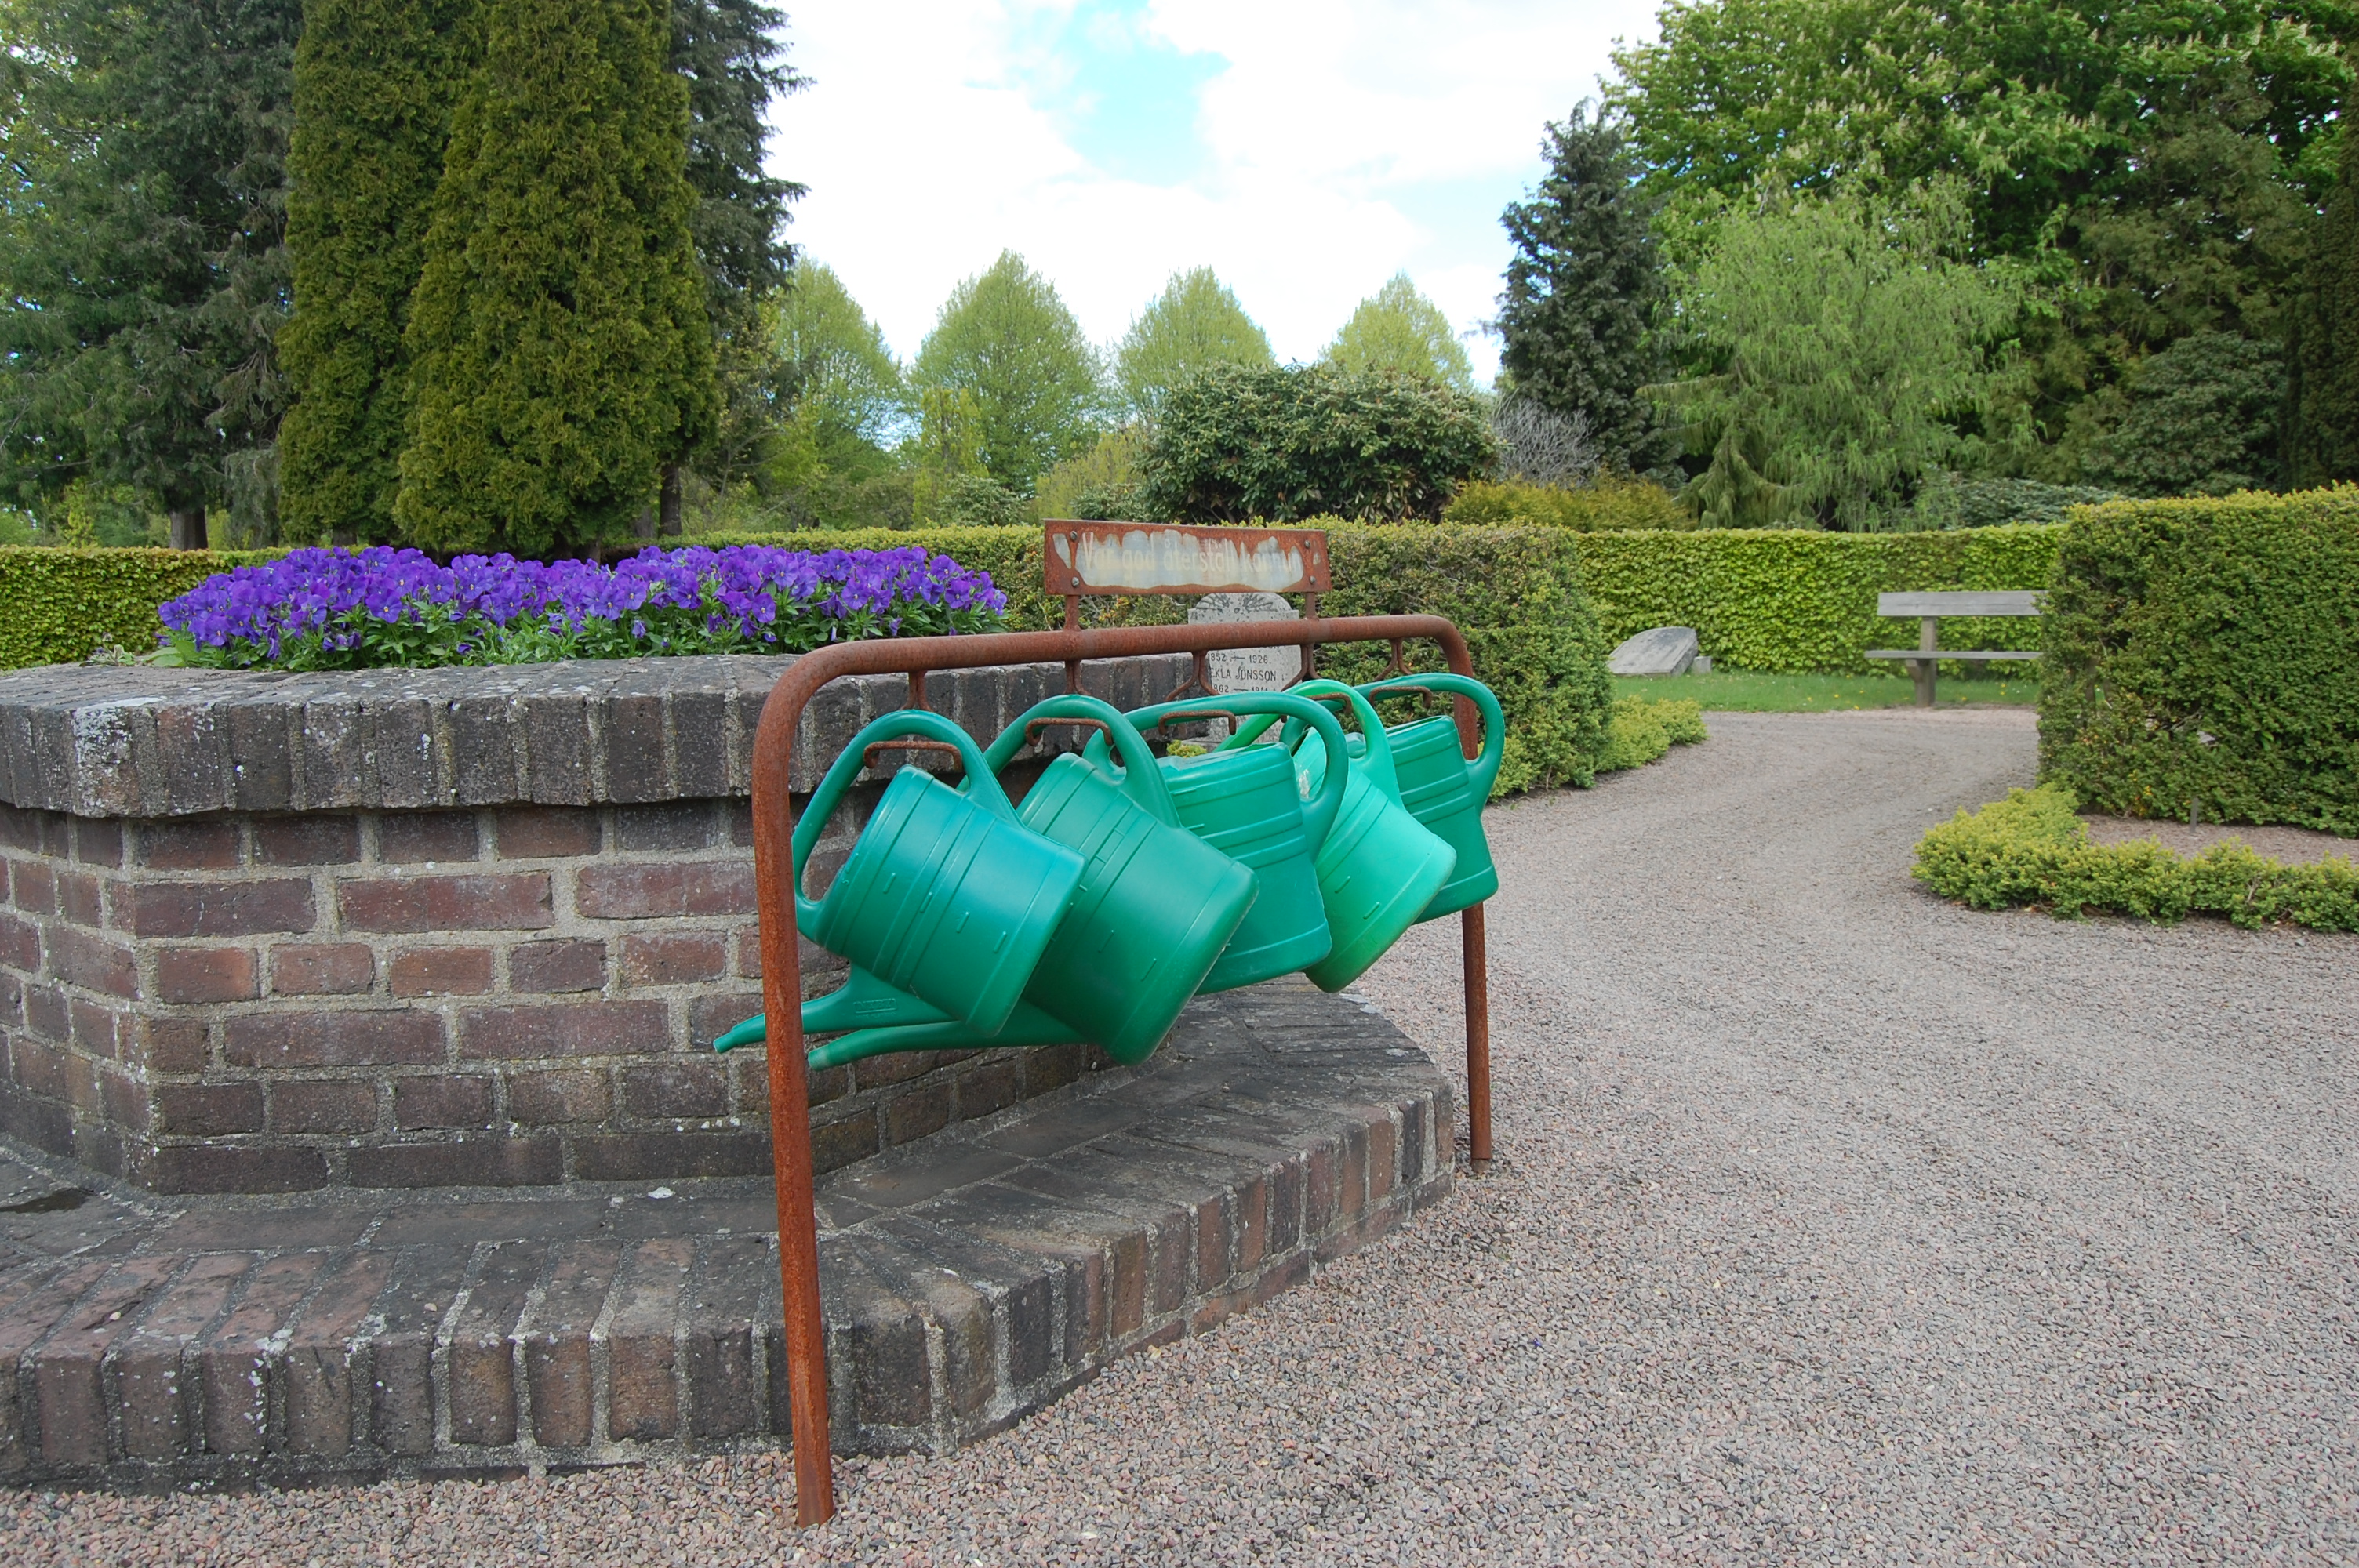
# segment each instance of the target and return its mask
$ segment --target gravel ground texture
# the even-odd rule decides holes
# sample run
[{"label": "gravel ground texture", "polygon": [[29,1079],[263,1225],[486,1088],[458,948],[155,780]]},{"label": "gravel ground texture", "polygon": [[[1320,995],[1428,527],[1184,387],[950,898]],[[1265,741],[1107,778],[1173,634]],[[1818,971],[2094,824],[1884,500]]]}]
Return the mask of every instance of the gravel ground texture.
[{"label": "gravel ground texture", "polygon": [[[2034,733],[2021,713],[1715,716],[1711,741],[1586,791],[1510,803],[1490,819],[1505,880],[1491,921],[1500,1162],[1407,1229],[1216,1333],[1121,1365],[1047,1412],[957,1455],[842,1464],[835,1523],[801,1534],[781,1523],[789,1473],[766,1455],[674,1469],[222,1497],[10,1496],[0,1508],[12,1563],[2321,1563],[2359,1561],[2359,1338],[2353,1045],[2359,1043],[2359,937],[1972,913],[1940,903],[1906,876],[1921,829],[2031,778]],[[1418,930],[1360,988],[1447,1062],[1457,1051],[1455,922]]]}]

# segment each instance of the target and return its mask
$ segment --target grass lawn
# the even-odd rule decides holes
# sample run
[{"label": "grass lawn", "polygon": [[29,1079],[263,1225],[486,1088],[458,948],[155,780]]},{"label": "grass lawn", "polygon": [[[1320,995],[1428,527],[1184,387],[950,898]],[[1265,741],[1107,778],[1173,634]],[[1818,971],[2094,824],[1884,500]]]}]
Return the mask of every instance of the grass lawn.
[{"label": "grass lawn", "polygon": [[[1914,685],[1907,676],[1775,675],[1732,669],[1716,669],[1710,674],[1667,677],[1613,677],[1615,696],[1698,700],[1706,711],[1782,712],[1824,711],[1907,706],[1914,703]],[[1951,707],[1964,703],[2034,705],[2038,697],[2038,679],[2018,674],[1973,677],[1941,677],[1937,687],[1939,707]]]}]

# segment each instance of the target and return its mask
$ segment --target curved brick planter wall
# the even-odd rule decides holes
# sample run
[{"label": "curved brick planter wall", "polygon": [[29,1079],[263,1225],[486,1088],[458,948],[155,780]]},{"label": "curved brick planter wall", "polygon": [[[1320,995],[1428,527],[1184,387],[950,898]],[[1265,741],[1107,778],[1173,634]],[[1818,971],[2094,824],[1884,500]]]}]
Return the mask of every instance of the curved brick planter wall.
[{"label": "curved brick planter wall", "polygon": [[[749,746],[766,694],[790,658],[696,658],[301,676],[57,665],[0,676],[0,1130],[157,1192],[278,1192],[318,1187],[517,1184],[761,1173],[769,1164],[761,1053],[712,1054],[715,1033],[760,1008],[748,804]],[[822,1171],[1074,1081],[1093,1064],[1078,1047],[966,1057],[889,1056],[813,1081],[815,1149]],[[934,675],[928,702],[984,738],[1063,683],[1060,666],[1038,665]],[[905,703],[899,676],[838,681],[810,706],[797,741],[796,785],[805,789],[863,722]],[[1124,707],[1156,699],[1179,684],[1188,661],[1177,655],[1089,665],[1083,686]],[[864,798],[838,816],[817,858],[821,881],[855,830]],[[828,989],[841,973],[807,950],[810,984]]]}]

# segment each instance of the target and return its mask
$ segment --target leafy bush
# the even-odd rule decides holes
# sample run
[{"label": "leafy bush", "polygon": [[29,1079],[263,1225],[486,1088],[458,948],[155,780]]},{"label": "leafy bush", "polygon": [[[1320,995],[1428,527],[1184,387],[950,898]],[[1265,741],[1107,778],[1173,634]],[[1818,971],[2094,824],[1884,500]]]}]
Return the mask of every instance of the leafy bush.
[{"label": "leafy bush", "polygon": [[1599,773],[1643,766],[1663,756],[1671,745],[1700,742],[1707,738],[1699,702],[1689,699],[1649,699],[1630,696],[1614,699],[1609,714],[1604,744],[1596,766]]},{"label": "leafy bush", "polygon": [[1668,490],[1649,481],[1603,473],[1589,482],[1565,487],[1517,481],[1476,481],[1462,488],[1443,511],[1443,522],[1473,525],[1544,525],[1584,532],[1642,529],[1690,529],[1695,520]]},{"label": "leafy bush", "polygon": [[[2047,584],[2065,530],[2060,525],[2018,525],[1896,534],[1844,534],[1816,530],[1719,530],[1588,533],[1578,538],[1583,585],[1609,645],[1651,626],[1685,625],[1696,628],[1702,651],[1731,665],[1770,673],[1894,673],[1891,666],[1863,660],[1864,650],[1914,643],[1916,624],[1876,615],[1878,592],[1952,589],[2030,589]],[[1973,649],[2038,649],[2037,618],[1944,619],[1940,635],[1950,646]]]},{"label": "leafy bush", "polygon": [[415,549],[298,549],[273,562],[233,568],[161,606],[160,615],[182,664],[237,667],[265,665],[293,670],[509,664],[657,654],[801,652],[835,640],[997,630],[1005,600],[987,577],[919,548],[819,554],[746,545],[727,549],[647,550],[615,566],[463,556],[443,568]]},{"label": "leafy bush", "polygon": [[1436,518],[1462,482],[1490,471],[1497,449],[1478,399],[1396,373],[1349,373],[1323,365],[1261,369],[1219,364],[1191,378],[1168,394],[1155,436],[1140,464],[1141,501],[1152,516],[1192,523],[1290,522],[1326,514],[1377,523]]},{"label": "leafy bush", "polygon": [[2129,816],[2185,816],[2191,806],[2209,820],[2293,824],[2359,835],[2359,487],[2286,494],[2112,503],[2078,514],[2067,530],[2048,608],[2041,710],[2041,779],[2063,784],[2096,809]]},{"label": "leafy bush", "polygon": [[2141,496],[2216,495],[2276,485],[2282,469],[2278,442],[2285,402],[2286,360],[2281,345],[2214,331],[2191,334],[2142,362],[2123,393],[2124,408],[2109,435],[2098,440],[2084,462],[2091,478],[2124,492]]},{"label": "leafy bush", "polygon": [[1958,526],[1984,527],[2013,523],[2055,523],[2062,521],[2070,507],[2119,499],[2119,492],[2093,486],[2063,486],[2026,479],[1958,479],[1951,483],[1951,499]]},{"label": "leafy bush", "polygon": [[1981,910],[2044,904],[2064,918],[2099,912],[2128,914],[2160,923],[2173,923],[2191,913],[2216,913],[2248,929],[2280,921],[2323,930],[2359,930],[2359,864],[2334,856],[2311,865],[2285,866],[2234,840],[2215,844],[2195,858],[2183,857],[2150,839],[2110,846],[2091,843],[2067,788],[2045,784],[2034,791],[2011,790],[2006,797],[1933,828],[1919,842],[1912,875],[1943,895]]}]

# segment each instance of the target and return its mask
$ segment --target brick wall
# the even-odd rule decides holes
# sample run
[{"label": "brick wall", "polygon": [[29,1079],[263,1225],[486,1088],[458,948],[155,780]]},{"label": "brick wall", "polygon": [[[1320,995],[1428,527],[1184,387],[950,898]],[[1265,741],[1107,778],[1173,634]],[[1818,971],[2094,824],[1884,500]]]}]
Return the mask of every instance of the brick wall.
[{"label": "brick wall", "polygon": [[[743,795],[552,806],[524,799],[440,809],[211,810],[119,816],[0,805],[0,1130],[158,1192],[278,1192],[326,1186],[498,1185],[755,1173],[769,1168],[766,1065],[758,1048],[715,1055],[712,1037],[761,1008],[749,811]],[[1072,1081],[1103,1060],[1083,1047],[890,1056],[814,1076],[814,1154],[822,1172]],[[73,712],[15,725],[0,691],[0,784],[44,775],[50,798],[104,794],[88,746],[67,771],[6,751],[105,732]],[[900,702],[896,680],[832,687],[797,750],[822,763],[861,721]],[[948,687],[961,721],[987,740],[1043,682],[1028,666]],[[659,794],[646,774],[613,768],[602,713],[630,697],[595,690],[579,701],[587,775]],[[213,733],[222,773],[243,777],[236,724],[164,712],[145,719],[157,733]],[[842,858],[875,787],[840,811],[813,861],[817,887]],[[1092,671],[1116,700],[1144,697],[1165,670]],[[680,755],[669,697],[657,696],[651,755]],[[841,968],[806,944],[806,995],[837,984]],[[700,660],[646,661],[658,676],[694,679]],[[759,713],[759,692],[731,728],[734,752]],[[341,731],[368,720],[318,699]],[[282,730],[311,722],[303,702],[290,699]],[[512,767],[523,795],[537,765],[528,756]],[[392,708],[426,707],[392,688],[380,695]],[[332,795],[323,773],[304,785],[311,798]],[[382,733],[367,768],[384,774]]]}]

